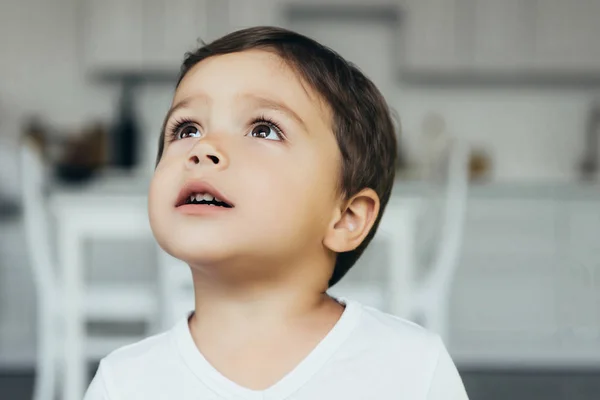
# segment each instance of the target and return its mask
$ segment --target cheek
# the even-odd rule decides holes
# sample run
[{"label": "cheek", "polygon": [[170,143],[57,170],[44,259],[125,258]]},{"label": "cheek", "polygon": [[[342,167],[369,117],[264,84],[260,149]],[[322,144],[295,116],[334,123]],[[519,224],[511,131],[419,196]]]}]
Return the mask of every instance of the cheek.
[{"label": "cheek", "polygon": [[301,157],[294,161],[295,167],[290,172],[291,178],[289,182],[299,190],[306,194],[308,200],[325,203],[333,198],[338,186],[339,178],[339,168],[336,153],[336,148],[332,148],[329,143],[319,143],[313,144],[304,151]]},{"label": "cheek", "polygon": [[158,171],[155,173],[150,185],[148,195],[148,214],[151,228],[156,236],[156,227],[160,219],[160,211],[162,207],[162,202],[165,201],[161,199],[161,193],[158,189],[160,186],[160,180],[158,176]]},{"label": "cheek", "polygon": [[316,146],[317,151],[311,154],[301,171],[301,177],[298,178],[299,182],[298,187],[305,189],[302,191],[304,203],[307,205],[308,211],[313,213],[308,216],[316,225],[320,229],[328,225],[335,207],[337,206],[340,171],[335,151],[336,148],[330,149],[320,146]]},{"label": "cheek", "polygon": [[168,167],[168,163],[163,158],[157,167],[150,183],[148,194],[148,211],[151,228],[156,233],[159,226],[164,223],[170,208],[174,199],[172,194],[175,193],[175,185],[177,181]]},{"label": "cheek", "polygon": [[303,224],[308,224],[319,229],[330,217],[337,188],[338,176],[337,165],[318,153],[306,148],[306,151],[294,153],[274,158],[262,158],[245,162],[245,184],[247,193],[252,193],[253,202],[252,206],[265,211],[265,213],[257,213],[254,218],[263,218],[273,224],[287,224],[297,228]]}]

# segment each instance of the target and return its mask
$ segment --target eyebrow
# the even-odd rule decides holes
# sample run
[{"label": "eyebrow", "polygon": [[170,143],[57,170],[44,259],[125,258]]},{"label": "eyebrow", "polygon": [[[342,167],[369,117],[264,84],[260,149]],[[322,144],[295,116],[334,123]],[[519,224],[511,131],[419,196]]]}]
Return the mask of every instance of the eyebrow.
[{"label": "eyebrow", "polygon": [[[175,112],[180,109],[185,108],[187,108],[190,104],[192,102],[193,98],[188,97],[175,104],[175,105],[170,108],[165,117],[163,123],[163,130],[169,120],[173,114]],[[201,96],[199,97],[203,97],[205,96]]]},{"label": "eyebrow", "polygon": [[[245,94],[240,96],[242,99],[247,100],[257,107],[262,108],[269,109],[281,112],[287,115],[294,120],[306,131],[308,131],[306,124],[302,118],[289,107],[283,103],[269,98],[252,94]],[[185,98],[171,107],[167,113],[163,123],[163,133],[167,123],[173,114],[179,109],[186,108],[191,104],[193,100],[199,98],[204,101],[208,101],[210,100],[206,95],[201,94],[196,96]]]},{"label": "eyebrow", "polygon": [[242,98],[251,102],[259,108],[269,109],[281,112],[287,115],[298,123],[304,130],[308,131],[306,124],[302,118],[288,106],[285,104],[272,99],[252,94],[246,94],[241,96]]}]

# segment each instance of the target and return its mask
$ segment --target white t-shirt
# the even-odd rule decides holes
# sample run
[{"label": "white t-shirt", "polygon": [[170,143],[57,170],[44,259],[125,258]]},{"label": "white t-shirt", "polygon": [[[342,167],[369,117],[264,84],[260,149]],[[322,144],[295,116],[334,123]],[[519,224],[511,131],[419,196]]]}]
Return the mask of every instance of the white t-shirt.
[{"label": "white t-shirt", "polygon": [[211,400],[215,399],[260,400],[374,399],[381,400],[468,400],[467,395],[460,377],[445,347],[439,337],[410,322],[348,300],[343,300],[347,307],[336,325],[317,346],[297,367],[278,382],[266,390],[258,391],[247,389],[228,379],[211,366],[195,345],[185,317],[169,331],[117,350],[104,358],[85,396],[85,400]]}]

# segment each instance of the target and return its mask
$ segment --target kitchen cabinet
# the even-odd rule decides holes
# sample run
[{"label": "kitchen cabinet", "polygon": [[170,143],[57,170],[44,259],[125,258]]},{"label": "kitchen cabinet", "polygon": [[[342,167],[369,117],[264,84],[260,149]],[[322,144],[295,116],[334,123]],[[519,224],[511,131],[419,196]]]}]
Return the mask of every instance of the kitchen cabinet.
[{"label": "kitchen cabinet", "polygon": [[143,67],[144,57],[143,51],[144,45],[144,0],[86,0],[83,9],[82,24],[84,40],[83,47],[84,64],[87,69],[98,70],[114,69],[131,70],[138,70]]},{"label": "kitchen cabinet", "polygon": [[565,365],[577,366],[596,365],[600,359],[600,265],[597,258],[600,253],[600,204],[594,200],[584,200],[557,193],[551,196],[540,196],[535,198],[475,199],[470,202],[466,225],[464,247],[453,290],[451,305],[452,332],[451,343],[455,357],[465,364],[518,365],[522,366]]},{"label": "kitchen cabinet", "polygon": [[533,38],[530,25],[531,9],[535,0],[505,0],[500,2],[495,0],[470,0],[474,12],[470,15],[473,19],[472,28],[473,30],[471,48],[473,64],[473,69],[488,72],[493,72],[497,71],[507,73],[518,72],[519,69],[527,68],[528,61],[533,48]]},{"label": "kitchen cabinet", "polygon": [[535,40],[534,57],[534,66],[543,69],[547,68],[561,72],[600,72],[600,15],[600,2],[596,0],[537,0],[535,6],[532,24],[534,28],[533,33]]},{"label": "kitchen cabinet", "polygon": [[258,0],[254,1],[240,0],[227,0],[229,12],[229,32],[254,26],[272,26],[287,27],[282,15],[286,4],[283,0]]},{"label": "kitchen cabinet", "polygon": [[208,0],[86,0],[83,10],[84,48],[84,63],[88,71],[105,73],[144,72],[177,72],[185,52],[197,47],[197,39],[206,39],[208,35]]},{"label": "kitchen cabinet", "polygon": [[[340,0],[324,3],[315,1],[306,3],[290,0],[258,0],[254,1],[234,0],[85,0],[84,15],[84,64],[89,71],[104,73],[145,72],[175,74],[186,52],[195,48],[200,44],[199,39],[208,42],[232,31],[253,26],[275,26],[290,28],[292,23],[291,10],[304,10],[303,18],[310,18],[311,13],[316,16],[320,6],[330,12],[338,7],[349,6],[361,7],[360,1],[345,2]],[[377,0],[374,5],[390,7],[394,5],[390,0]],[[434,11],[440,5],[444,5],[445,1],[427,0]],[[436,42],[431,34],[429,45],[445,48]],[[437,15],[442,15],[452,8],[445,6]],[[438,60],[423,59],[423,63],[435,64]],[[414,47],[415,53],[422,54],[420,47]],[[460,46],[462,41],[456,39],[456,43]],[[322,20],[314,23],[323,25]],[[455,0],[462,3],[467,0]]]},{"label": "kitchen cabinet", "polygon": [[520,358],[531,361],[541,354],[546,354],[558,345],[555,309],[557,292],[555,271],[559,266],[556,247],[556,233],[558,202],[554,199],[530,199],[505,197],[500,199],[476,198],[470,201],[466,220],[463,250],[453,290],[451,309],[453,322],[451,340],[460,358],[466,362],[478,363],[484,360],[516,360]]},{"label": "kitchen cabinet", "polygon": [[234,30],[259,25],[285,26],[282,11],[286,4],[283,0],[259,0],[251,2],[243,0],[85,0],[84,15],[84,63],[87,69],[93,72],[107,73],[157,73],[176,74],[183,59],[185,53],[196,48],[203,42],[209,42]]},{"label": "kitchen cabinet", "polygon": [[583,342],[591,340],[600,341],[600,236],[598,231],[600,226],[600,205],[595,201],[572,201],[565,205],[564,218],[559,242],[563,243],[560,258],[563,267],[559,271],[558,277],[564,285],[560,302],[561,332],[567,337],[579,340]]},{"label": "kitchen cabinet", "polygon": [[402,47],[400,52],[404,69],[421,72],[452,71],[457,72],[465,68],[468,64],[468,28],[464,24],[466,20],[463,14],[469,11],[464,7],[468,5],[468,0],[407,0],[404,4],[404,9],[406,16],[402,21],[404,25],[402,31],[403,36]]},{"label": "kitchen cabinet", "polygon": [[185,53],[198,47],[200,40],[208,41],[208,6],[207,1],[197,0],[144,0],[145,10],[144,36],[145,40],[143,49],[144,55],[144,62],[152,69],[165,70],[178,69],[184,58]]},{"label": "kitchen cabinet", "polygon": [[466,76],[490,78],[518,76],[523,77],[565,77],[600,76],[600,23],[600,2],[595,0],[508,0],[504,1],[484,0],[404,0],[402,4],[405,16],[400,30],[402,37],[400,41],[401,68],[405,75],[454,76]]}]

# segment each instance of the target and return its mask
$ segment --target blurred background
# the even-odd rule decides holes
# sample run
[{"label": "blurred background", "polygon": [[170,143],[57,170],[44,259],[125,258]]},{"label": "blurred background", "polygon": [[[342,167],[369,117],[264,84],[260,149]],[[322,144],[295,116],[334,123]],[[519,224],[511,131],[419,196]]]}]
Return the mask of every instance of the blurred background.
[{"label": "blurred background", "polygon": [[45,399],[56,389],[56,398],[79,399],[100,358],[114,348],[167,328],[190,307],[189,274],[183,265],[163,254],[152,240],[146,216],[146,190],[153,171],[161,124],[170,103],[179,66],[185,52],[235,29],[257,25],[272,25],[290,28],[319,40],[356,64],[378,85],[397,116],[400,157],[394,191],[377,237],[357,266],[332,293],[355,298],[417,322],[441,334],[460,371],[471,399],[600,399],[600,186],[597,179],[600,117],[600,0],[257,0],[5,0],[0,3],[0,398],[16,400],[32,398]]}]

